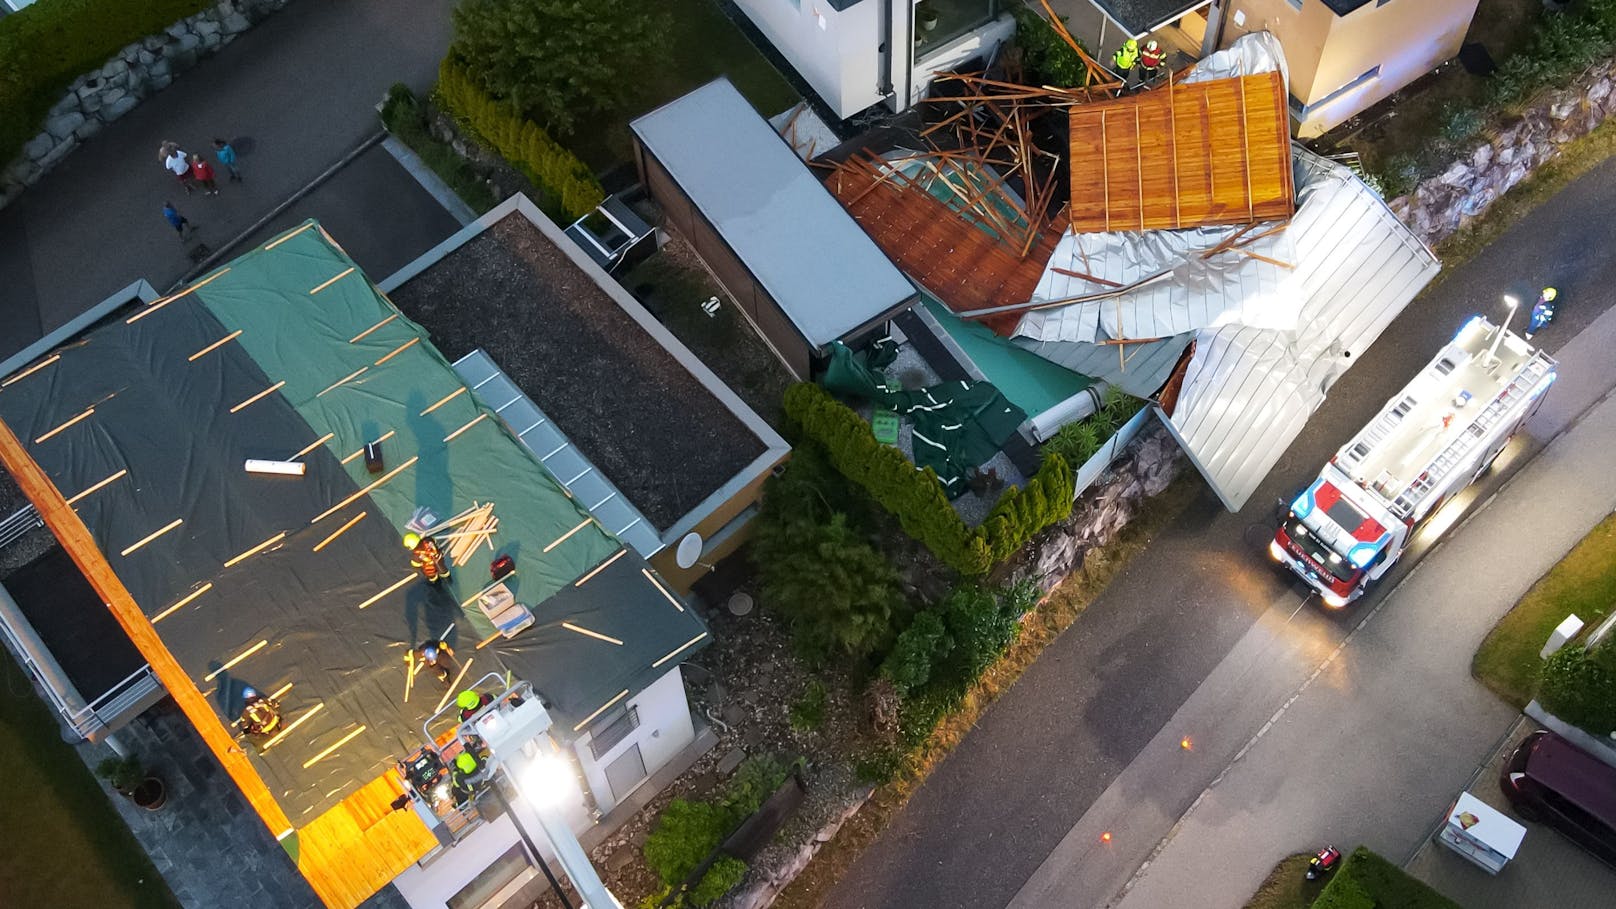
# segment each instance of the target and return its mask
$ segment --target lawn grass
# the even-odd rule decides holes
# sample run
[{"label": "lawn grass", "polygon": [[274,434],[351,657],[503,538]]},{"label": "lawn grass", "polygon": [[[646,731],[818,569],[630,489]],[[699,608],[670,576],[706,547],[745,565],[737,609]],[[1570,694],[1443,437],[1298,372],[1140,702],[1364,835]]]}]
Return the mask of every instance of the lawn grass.
[{"label": "lawn grass", "polygon": [[1472,671],[1476,678],[1510,704],[1521,708],[1534,697],[1543,663],[1538,654],[1552,631],[1569,614],[1575,614],[1591,627],[1608,615],[1616,604],[1616,513],[1595,526],[1561,561],[1551,568],[1491,630],[1473,658]]},{"label": "lawn grass", "polygon": [[1286,858],[1277,865],[1245,905],[1244,909],[1308,909],[1321,888],[1321,882],[1309,881],[1305,877],[1311,853],[1299,853]]},{"label": "lawn grass", "polygon": [[786,110],[801,99],[795,90],[712,0],[661,0],[659,6],[667,12],[671,25],[666,53],[653,65],[630,76],[637,95],[616,114],[588,118],[573,136],[558,138],[598,174],[631,160],[632,148],[629,121],[724,74],[765,118]]},{"label": "lawn grass", "polygon": [[1313,903],[1314,909],[1360,909],[1367,906],[1401,909],[1462,909],[1458,905],[1388,860],[1360,845],[1342,864]]},{"label": "lawn grass", "polygon": [[1007,653],[984,673],[954,712],[944,718],[894,781],[877,788],[867,804],[841,827],[772,904],[776,909],[813,909],[821,904],[843,874],[881,833],[940,762],[975,725],[989,705],[1010,688],[1054,640],[1073,623],[1121,571],[1148,543],[1205,489],[1198,475],[1186,469],[1164,492],[1145,502],[1141,511],[1108,546],[1086,553],[1082,568],[1067,577],[1024,621],[1020,634]]},{"label": "lawn grass", "polygon": [[62,739],[54,716],[37,694],[9,652],[0,647],[0,779],[6,780],[5,813],[9,828],[5,848],[0,850],[0,905],[19,907],[96,907],[102,909],[176,909],[179,905],[137,841],[114,811],[105,790]]}]

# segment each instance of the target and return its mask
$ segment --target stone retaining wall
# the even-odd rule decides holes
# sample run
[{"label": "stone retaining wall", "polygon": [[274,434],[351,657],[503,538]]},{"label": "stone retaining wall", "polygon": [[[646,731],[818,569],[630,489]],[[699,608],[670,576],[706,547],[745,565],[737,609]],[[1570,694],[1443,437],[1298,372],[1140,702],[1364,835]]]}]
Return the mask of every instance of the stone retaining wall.
[{"label": "stone retaining wall", "polygon": [[1533,107],[1522,114],[1490,126],[1485,141],[1437,176],[1421,181],[1412,193],[1390,201],[1393,212],[1428,245],[1436,245],[1456,233],[1539,166],[1556,156],[1562,146],[1589,133],[1616,110],[1616,60],[1594,65],[1567,88],[1545,93]]},{"label": "stone retaining wall", "polygon": [[1042,532],[999,572],[1007,582],[1033,581],[1043,593],[1051,590],[1069,574],[1081,568],[1087,551],[1106,545],[1137,515],[1145,500],[1164,491],[1181,470],[1185,461],[1180,448],[1154,416],[1113,464],[1107,474],[1079,498],[1070,517]]},{"label": "stone retaining wall", "polygon": [[142,100],[168,86],[176,77],[273,12],[283,8],[289,0],[221,0],[216,5],[121,49],[99,69],[81,75],[71,84],[60,101],[50,109],[42,131],[25,144],[22,153],[0,172],[0,209],[16,198],[82,143],[138,105]]}]

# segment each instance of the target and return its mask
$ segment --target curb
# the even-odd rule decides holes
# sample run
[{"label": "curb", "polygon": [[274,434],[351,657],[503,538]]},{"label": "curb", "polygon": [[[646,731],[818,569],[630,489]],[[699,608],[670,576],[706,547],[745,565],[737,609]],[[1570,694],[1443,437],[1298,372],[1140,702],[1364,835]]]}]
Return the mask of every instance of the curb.
[{"label": "curb", "polygon": [[419,185],[430,195],[463,227],[478,219],[478,214],[453,191],[410,147],[394,136],[388,134],[382,141],[382,146]]},{"label": "curb", "polygon": [[361,142],[336,162],[251,225],[239,233],[179,278],[164,294],[172,293],[198,276],[204,274],[225,258],[244,241],[327,181],[360,155],[382,142],[386,135],[385,131],[379,130]]}]

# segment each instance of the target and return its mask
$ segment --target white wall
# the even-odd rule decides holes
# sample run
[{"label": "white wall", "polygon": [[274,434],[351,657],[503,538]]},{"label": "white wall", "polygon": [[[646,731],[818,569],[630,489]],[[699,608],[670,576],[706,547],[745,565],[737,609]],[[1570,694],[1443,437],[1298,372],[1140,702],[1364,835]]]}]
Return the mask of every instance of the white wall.
[{"label": "white wall", "polygon": [[915,64],[911,80],[911,105],[926,97],[933,74],[938,71],[952,70],[965,61],[977,55],[987,57],[998,44],[1013,38],[1015,31],[1015,20],[1006,12],[990,23],[940,48]]},{"label": "white wall", "polygon": [[[615,804],[603,768],[633,744],[639,744],[648,776],[656,772],[694,740],[694,730],[680,672],[676,666],[628,703],[638,708],[640,725],[596,764],[589,754],[587,734],[574,747],[601,815]],[[400,874],[393,881],[412,909],[446,909],[447,901],[521,839],[509,815],[482,825],[453,846],[440,851]],[[553,856],[537,819],[519,799],[511,804],[530,837],[549,861]],[[581,791],[564,809],[575,832],[580,833],[595,824],[595,817],[587,811]]]},{"label": "white wall", "polygon": [[[882,0],[863,0],[840,12],[827,4],[813,0],[736,0],[737,5],[833,110],[841,117],[848,117],[881,101],[880,53]],[[893,0],[895,6],[901,7],[905,0]],[[776,111],[764,111],[764,116],[772,116]]]},{"label": "white wall", "polygon": [[608,783],[605,768],[631,747],[638,744],[648,777],[654,774],[694,740],[695,734],[680,670],[676,667],[627,703],[638,710],[639,726],[596,762],[589,748],[590,736],[586,734],[574,743],[575,754],[596,800],[599,812],[603,815],[615,807],[617,801]]}]

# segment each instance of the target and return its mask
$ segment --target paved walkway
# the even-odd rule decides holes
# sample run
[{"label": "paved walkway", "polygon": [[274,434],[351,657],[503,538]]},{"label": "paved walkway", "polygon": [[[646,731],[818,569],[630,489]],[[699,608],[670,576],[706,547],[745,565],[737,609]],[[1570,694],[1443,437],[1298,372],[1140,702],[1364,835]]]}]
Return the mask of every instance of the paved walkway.
[{"label": "paved walkway", "polygon": [[[164,290],[192,266],[186,250],[161,218],[161,204],[170,198],[199,227],[198,240],[212,248],[235,237],[374,133],[379,125],[373,108],[391,83],[401,81],[421,91],[430,85],[449,40],[449,3],[438,0],[349,0],[292,3],[186,74],[70,155],[64,163],[0,214],[0,354],[1,360],[140,276]],[[161,141],[172,138],[188,150],[203,152],[216,135],[239,140],[246,183],[224,184],[218,197],[186,196],[160,167],[156,152]]]},{"label": "paved walkway", "polygon": [[[155,811],[142,810],[126,798],[110,797],[113,804],[149,855],[184,909],[318,909],[323,905],[173,701],[164,700],[115,734],[166,784],[167,804]],[[406,903],[395,887],[388,886],[362,904],[362,909],[406,909]],[[81,742],[77,750],[91,768],[111,751],[106,747]]]},{"label": "paved walkway", "polygon": [[[1447,535],[1307,681],[1179,824],[1167,845],[1135,882],[1120,906],[1129,909],[1172,905],[1174,895],[1195,891],[1199,907],[1241,907],[1279,858],[1329,842],[1347,849],[1362,843],[1396,861],[1405,861],[1421,846],[1451,801],[1491,757],[1519,715],[1470,677],[1470,659],[1492,625],[1591,528],[1616,508],[1616,472],[1610,471],[1610,451],[1616,444],[1616,396],[1607,394],[1566,429],[1569,413],[1613,379],[1608,352],[1616,338],[1616,309],[1560,352],[1562,374],[1580,379],[1550,391],[1557,408],[1542,410],[1526,427],[1535,438],[1558,437],[1480,509]],[[1041,905],[1070,905],[1058,898],[1065,875],[1056,869],[1040,893]],[[1077,861],[1090,844],[1065,844],[1053,857]],[[1603,887],[1616,886],[1616,872],[1600,875]],[[1555,902],[1546,892],[1533,900],[1542,906]],[[1475,785],[1497,789],[1491,779]]]}]

